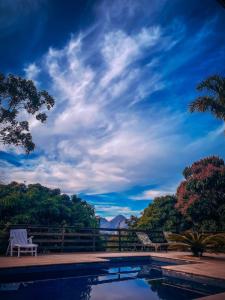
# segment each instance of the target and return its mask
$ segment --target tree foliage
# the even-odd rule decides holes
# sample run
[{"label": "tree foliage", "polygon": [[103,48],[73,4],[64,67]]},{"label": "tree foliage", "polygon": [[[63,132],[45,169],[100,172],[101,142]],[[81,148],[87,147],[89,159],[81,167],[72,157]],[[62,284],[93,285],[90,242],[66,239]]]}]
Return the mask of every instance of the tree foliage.
[{"label": "tree foliage", "polygon": [[162,230],[169,231],[173,230],[178,231],[185,227],[185,219],[178,211],[175,207],[176,201],[177,201],[175,196],[168,195],[166,196],[158,197],[154,199],[153,203],[150,203],[148,207],[144,211],[142,215],[136,223],[136,227],[143,228],[147,228],[153,230]]},{"label": "tree foliage", "polygon": [[201,92],[206,92],[206,94],[201,96],[200,96],[191,103],[189,107],[190,112],[194,112],[196,111],[201,112],[205,112],[207,111],[212,113],[215,117],[224,121],[225,121],[225,77],[217,76],[219,75],[215,75],[209,77],[205,80],[200,83],[197,87],[197,90]]},{"label": "tree foliage", "polygon": [[189,229],[204,231],[225,231],[225,164],[223,159],[215,156],[211,156],[200,160],[185,168],[183,172],[185,179],[178,187],[176,196],[166,196],[155,198],[143,212],[141,217],[136,219],[134,218],[130,219],[129,224],[130,227],[135,228],[139,227],[153,230],[176,231],[181,231]]},{"label": "tree foliage", "polygon": [[194,227],[204,230],[220,230],[225,229],[225,165],[223,159],[213,156],[198,161],[194,163],[189,167],[185,168],[184,173],[185,181],[181,182],[177,190],[177,202],[176,207],[182,215],[188,217],[192,222]]},{"label": "tree foliage", "polygon": [[31,184],[27,186],[16,182],[11,183],[6,185],[0,184],[0,224],[4,224],[8,223],[13,224],[34,224],[50,226],[57,226],[64,225],[71,226],[79,224],[88,227],[95,226],[97,223],[94,208],[86,202],[74,195],[71,197],[65,194],[61,194],[60,189],[50,189],[39,184]]},{"label": "tree foliage", "polygon": [[32,136],[29,130],[29,122],[23,119],[25,116],[32,115],[39,121],[43,123],[47,118],[47,113],[43,110],[50,110],[54,105],[54,99],[45,91],[38,91],[33,82],[33,81],[24,79],[11,74],[6,77],[2,74],[0,74],[0,141],[4,143],[23,147],[27,153],[34,150],[35,146],[32,140]]}]

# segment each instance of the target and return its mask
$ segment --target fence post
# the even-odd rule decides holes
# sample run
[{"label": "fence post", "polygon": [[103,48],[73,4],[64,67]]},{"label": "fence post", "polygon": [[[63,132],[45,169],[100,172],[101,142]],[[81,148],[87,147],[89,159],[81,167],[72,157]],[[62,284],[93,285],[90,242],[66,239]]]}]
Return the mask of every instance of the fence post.
[{"label": "fence post", "polygon": [[119,233],[119,250],[121,253],[121,229],[118,229]]},{"label": "fence post", "polygon": [[61,247],[61,251],[62,253],[64,249],[64,245],[65,233],[65,227],[63,224],[62,229],[62,236]]},{"label": "fence post", "polygon": [[96,230],[94,228],[93,233],[93,251],[96,251],[96,236],[95,236],[96,234]]}]

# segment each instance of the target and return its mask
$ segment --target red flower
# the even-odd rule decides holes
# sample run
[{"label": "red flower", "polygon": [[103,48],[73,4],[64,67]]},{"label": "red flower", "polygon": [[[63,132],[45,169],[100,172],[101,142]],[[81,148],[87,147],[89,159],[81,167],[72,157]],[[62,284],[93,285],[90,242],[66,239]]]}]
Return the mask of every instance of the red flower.
[{"label": "red flower", "polygon": [[[200,200],[204,194],[210,195],[210,192],[214,196],[216,192],[220,188],[224,189],[223,183],[218,188],[214,182],[219,182],[219,178],[223,178],[222,182],[225,181],[225,167],[224,162],[222,159],[212,156],[214,157],[209,157],[196,162],[189,167],[184,170],[184,173],[186,180],[181,183],[177,190],[177,200],[176,207],[181,213],[185,215],[189,207],[195,203],[195,202]],[[210,189],[206,186],[208,182],[211,182]],[[216,191],[213,190],[216,189]]]}]

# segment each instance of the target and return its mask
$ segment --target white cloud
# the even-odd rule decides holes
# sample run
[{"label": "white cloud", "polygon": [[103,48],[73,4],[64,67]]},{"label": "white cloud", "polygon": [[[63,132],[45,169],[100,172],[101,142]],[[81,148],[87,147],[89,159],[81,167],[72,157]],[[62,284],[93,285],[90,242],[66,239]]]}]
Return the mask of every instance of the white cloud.
[{"label": "white cloud", "polygon": [[135,196],[131,196],[130,199],[135,200],[152,200],[157,197],[165,196],[166,195],[170,195],[175,193],[175,189],[174,191],[168,190],[148,190],[144,191],[144,192],[140,194]]},{"label": "white cloud", "polygon": [[29,65],[23,70],[25,71],[25,75],[28,79],[33,80],[37,85],[37,81],[36,80],[41,70],[40,69],[35,63],[33,63]]},{"label": "white cloud", "polygon": [[161,28],[158,26],[154,26],[149,28],[143,27],[142,29],[138,35],[137,38],[137,42],[145,48],[147,47],[156,45],[158,43],[161,36]]},{"label": "white cloud", "polygon": [[109,82],[119,76],[119,77],[123,76],[128,66],[135,63],[135,61],[143,55],[143,50],[147,48],[152,47],[160,41],[161,34],[161,30],[159,26],[155,26],[147,28],[144,27],[137,35],[131,36],[127,35],[125,32],[120,30],[111,32],[105,35],[103,45],[101,51],[106,64],[107,70],[101,81],[101,85],[104,87],[109,84]]}]

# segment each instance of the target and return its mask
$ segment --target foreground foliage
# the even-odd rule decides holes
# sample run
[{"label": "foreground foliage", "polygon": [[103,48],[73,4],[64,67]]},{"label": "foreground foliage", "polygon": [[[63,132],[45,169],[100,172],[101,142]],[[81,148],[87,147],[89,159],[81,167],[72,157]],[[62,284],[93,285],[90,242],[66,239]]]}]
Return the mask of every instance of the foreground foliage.
[{"label": "foreground foliage", "polygon": [[134,227],[142,228],[146,228],[151,230],[178,231],[183,230],[187,226],[185,218],[182,215],[175,207],[177,201],[175,196],[166,195],[166,196],[158,197],[154,199],[153,203],[149,204],[149,205],[144,211],[142,215],[136,222]]},{"label": "foreground foliage", "polygon": [[47,117],[45,110],[50,110],[54,105],[54,99],[45,91],[38,91],[32,80],[27,80],[11,74],[7,77],[0,73],[0,141],[6,144],[10,144],[16,146],[22,146],[27,153],[34,150],[35,146],[33,142],[29,127],[28,116],[33,115],[36,119],[42,123],[46,121]]},{"label": "foreground foliage", "polygon": [[215,117],[224,121],[225,121],[225,77],[224,77],[216,75],[209,77],[205,80],[200,83],[197,87],[197,90],[201,92],[206,92],[206,94],[201,96],[200,96],[191,103],[189,108],[191,113],[192,112],[196,111],[201,112],[205,112],[207,111],[212,113]]},{"label": "foreground foliage", "polygon": [[225,247],[225,238],[224,234],[207,234],[189,231],[190,232],[185,232],[181,234],[172,234],[169,236],[169,240],[174,243],[169,247],[174,250],[178,250],[191,251],[194,256],[198,256],[201,257],[205,251],[210,252],[221,252]]},{"label": "foreground foliage", "polygon": [[97,222],[95,216],[94,208],[86,202],[74,195],[71,197],[65,194],[61,194],[60,189],[50,189],[39,184],[31,184],[27,186],[16,182],[13,182],[7,185],[1,184],[0,187],[0,224],[29,224],[51,226],[59,226],[63,225],[72,226],[77,225],[89,227],[96,226]]}]

